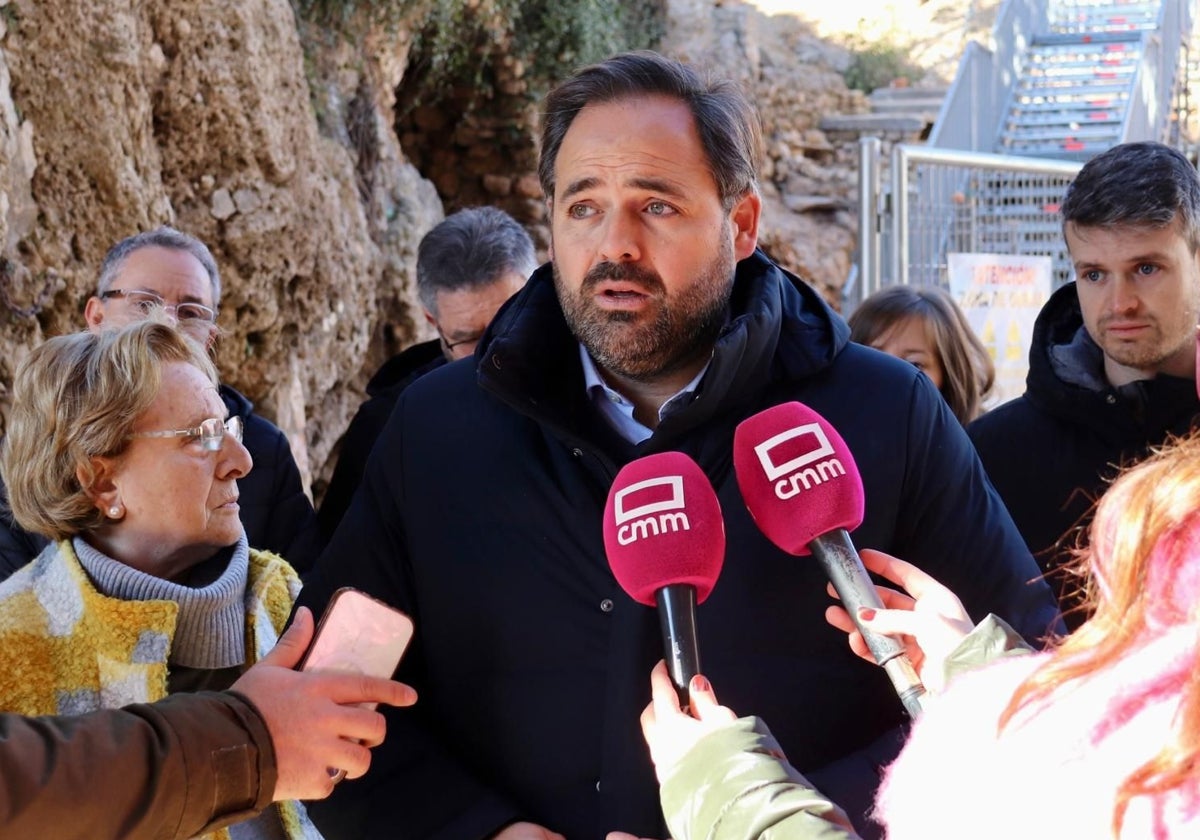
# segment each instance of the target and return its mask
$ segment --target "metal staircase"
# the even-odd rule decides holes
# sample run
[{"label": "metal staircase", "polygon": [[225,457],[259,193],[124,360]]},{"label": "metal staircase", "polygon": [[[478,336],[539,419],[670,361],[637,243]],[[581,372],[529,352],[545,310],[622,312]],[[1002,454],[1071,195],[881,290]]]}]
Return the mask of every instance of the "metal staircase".
[{"label": "metal staircase", "polygon": [[1193,37],[1193,20],[1200,11],[1200,0],[1006,0],[997,15],[989,44],[969,41],[926,144],[891,146],[889,184],[880,190],[880,172],[875,163],[879,140],[863,138],[860,223],[863,234],[858,271],[865,294],[888,283],[948,284],[947,254],[957,252],[1051,257],[1055,286],[1069,281],[1073,274],[1061,235],[1059,207],[1066,188],[1086,159],[1119,143],[1149,139],[1169,143],[1192,155],[1200,152],[1200,108],[1200,36]]},{"label": "metal staircase", "polygon": [[1093,2],[1051,5],[1048,31],[1034,36],[1028,50],[1021,75],[1014,86],[995,148],[997,153],[1084,160],[1119,143],[1123,137],[1144,56],[1143,35],[1158,33],[1163,2]]},{"label": "metal staircase", "polygon": [[[1119,143],[1134,140],[1169,140],[1178,98],[1194,0],[1009,0],[993,31],[996,50],[968,50],[930,138],[929,147],[1078,164]],[[1020,171],[981,167],[961,173],[959,182],[940,189],[956,199],[952,203],[932,185],[931,173],[916,171],[911,205],[916,216],[941,214],[943,232],[926,264],[940,266],[946,253],[957,250],[1014,255],[1051,255],[1056,286],[1071,280],[1072,271],[1061,237],[1058,210],[1067,180],[1061,173],[1039,176]],[[962,242],[963,229],[970,229],[970,243]]]}]

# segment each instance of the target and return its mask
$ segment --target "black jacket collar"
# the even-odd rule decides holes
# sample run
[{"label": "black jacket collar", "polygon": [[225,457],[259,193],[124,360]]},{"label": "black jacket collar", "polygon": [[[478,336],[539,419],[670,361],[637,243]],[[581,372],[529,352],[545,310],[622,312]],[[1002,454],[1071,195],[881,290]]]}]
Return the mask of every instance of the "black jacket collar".
[{"label": "black jacket collar", "polygon": [[408,382],[441,365],[447,361],[442,351],[440,339],[431,339],[411,346],[388,359],[375,373],[366,386],[366,391],[369,396],[375,396],[388,391],[397,385]]},{"label": "black jacket collar", "polygon": [[[694,402],[665,420],[641,449],[647,452],[669,447],[670,440],[710,421],[713,417],[754,403],[773,379],[794,380],[810,376],[828,367],[850,338],[848,328],[811,287],[775,265],[764,253],[758,251],[737,265],[730,305],[731,317],[718,338],[711,363]],[[550,266],[545,264],[535,272],[523,290],[506,303],[489,327],[476,353],[480,385],[520,412],[566,432],[594,427],[594,414],[587,401],[575,338],[568,328],[557,299]]]}]

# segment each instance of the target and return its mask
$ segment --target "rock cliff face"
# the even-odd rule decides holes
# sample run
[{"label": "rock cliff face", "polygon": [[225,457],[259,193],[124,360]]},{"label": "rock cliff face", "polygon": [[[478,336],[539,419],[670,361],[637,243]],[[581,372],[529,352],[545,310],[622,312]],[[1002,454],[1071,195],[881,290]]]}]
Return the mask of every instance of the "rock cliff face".
[{"label": "rock cliff face", "polygon": [[[420,18],[421,3],[405,3],[406,14],[383,25],[361,22],[350,37],[299,19],[287,0],[212,3],[207,0],[0,0],[0,420],[5,412],[13,371],[28,350],[45,337],[77,328],[104,251],[119,238],[167,222],[207,241],[217,258],[224,281],[217,360],[223,376],[290,433],[300,465],[311,472],[318,494],[368,374],[391,352],[426,336],[413,289],[416,244],[445,213],[469,204],[496,203],[530,226],[543,248],[549,239],[534,172],[538,115],[519,62],[501,63],[486,105],[464,116],[453,98],[419,106],[409,83],[410,20]],[[854,244],[854,149],[836,148],[815,128],[822,113],[864,110],[863,98],[845,88],[836,69],[845,57],[819,41],[794,17],[769,18],[741,3],[670,0],[662,50],[740,79],[763,112],[769,158],[763,179],[766,202],[763,243],[778,259],[832,295],[849,272]]]}]

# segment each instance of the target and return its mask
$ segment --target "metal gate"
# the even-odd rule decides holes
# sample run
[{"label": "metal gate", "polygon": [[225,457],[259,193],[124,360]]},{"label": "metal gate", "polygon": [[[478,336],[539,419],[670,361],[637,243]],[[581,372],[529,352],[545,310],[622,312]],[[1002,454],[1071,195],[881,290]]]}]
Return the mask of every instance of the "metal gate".
[{"label": "metal gate", "polygon": [[887,284],[930,284],[948,287],[946,254],[956,252],[1051,256],[1053,261],[1055,287],[1069,281],[1073,274],[1061,233],[1059,205],[1068,185],[1082,166],[1080,162],[967,152],[901,144],[892,147],[888,181],[884,186],[880,141],[876,138],[860,139],[858,283],[846,293],[847,312],[866,296]]}]

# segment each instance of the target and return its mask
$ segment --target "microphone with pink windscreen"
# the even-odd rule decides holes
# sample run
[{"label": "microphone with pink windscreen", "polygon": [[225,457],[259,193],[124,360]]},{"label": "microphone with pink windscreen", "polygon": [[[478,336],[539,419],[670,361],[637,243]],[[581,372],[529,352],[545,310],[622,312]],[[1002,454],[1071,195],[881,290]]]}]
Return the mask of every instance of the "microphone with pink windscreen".
[{"label": "microphone with pink windscreen", "polygon": [[687,686],[693,676],[700,673],[695,608],[708,597],[721,571],[725,550],[724,523],[718,499],[706,475],[690,457],[678,452],[663,452],[637,459],[622,468],[612,483],[604,513],[603,533],[607,558],[616,581],[634,601],[658,608],[666,665],[684,706],[687,702]]},{"label": "microphone with pink windscreen", "polygon": [[848,533],[862,523],[865,507],[863,485],[851,452],[835,429],[814,410],[796,401],[773,407],[744,420],[734,432],[734,466],[739,487],[750,514],[761,531],[779,548],[795,556],[813,555],[821,565],[878,664],[885,669],[908,713],[915,717],[921,710],[920,698],[925,691],[900,641],[862,628],[857,614],[860,607],[879,609],[884,607]]}]

